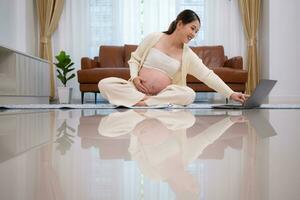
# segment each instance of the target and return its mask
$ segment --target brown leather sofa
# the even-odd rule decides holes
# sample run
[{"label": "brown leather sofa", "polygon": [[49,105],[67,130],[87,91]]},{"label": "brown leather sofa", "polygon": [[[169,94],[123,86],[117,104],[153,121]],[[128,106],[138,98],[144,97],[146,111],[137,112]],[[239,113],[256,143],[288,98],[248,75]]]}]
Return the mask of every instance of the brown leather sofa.
[{"label": "brown leather sofa", "polygon": [[[77,71],[78,81],[80,85],[81,96],[82,104],[84,101],[84,93],[89,92],[95,93],[95,103],[96,101],[97,93],[99,93],[98,86],[98,82],[103,79],[109,77],[117,77],[125,79],[129,79],[130,75],[128,61],[130,58],[131,54],[137,47],[137,45],[125,45],[123,46],[100,46],[99,55],[93,59],[84,56],[81,60],[81,69]],[[248,74],[247,70],[243,70],[243,60],[241,56],[234,57],[229,59],[225,55],[223,46],[200,46],[198,47],[192,47],[192,50],[202,59],[204,64],[210,68],[227,84],[235,91],[241,92],[245,92],[245,85],[247,81]],[[187,84],[197,92],[215,92],[213,90],[192,76],[188,75],[187,80]]]}]

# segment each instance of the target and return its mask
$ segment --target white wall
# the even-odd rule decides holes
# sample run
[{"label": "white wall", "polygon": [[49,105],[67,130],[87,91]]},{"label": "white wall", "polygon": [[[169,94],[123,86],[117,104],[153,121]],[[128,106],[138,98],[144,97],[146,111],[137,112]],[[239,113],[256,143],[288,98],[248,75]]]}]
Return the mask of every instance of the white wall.
[{"label": "white wall", "polygon": [[4,45],[12,48],[29,54],[34,56],[38,56],[38,45],[37,41],[38,35],[38,24],[36,11],[35,6],[35,0],[0,0],[0,45]]},{"label": "white wall", "polygon": [[284,1],[280,0],[264,0],[262,3],[263,10],[261,28],[261,36],[260,40],[261,44],[260,48],[261,52],[261,68],[262,77],[279,80],[277,84],[274,88],[270,95],[270,103],[300,103],[300,65],[299,61],[300,53],[300,42],[299,38],[300,32],[300,13],[298,9],[300,8],[300,1],[296,0],[288,0]]}]

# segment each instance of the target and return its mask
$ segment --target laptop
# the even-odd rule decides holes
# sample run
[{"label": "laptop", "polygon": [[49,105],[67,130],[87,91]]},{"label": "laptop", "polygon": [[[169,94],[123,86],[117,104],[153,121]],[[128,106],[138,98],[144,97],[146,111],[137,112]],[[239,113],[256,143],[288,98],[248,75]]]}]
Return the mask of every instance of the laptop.
[{"label": "laptop", "polygon": [[274,86],[277,81],[276,80],[262,79],[257,86],[253,92],[253,94],[243,103],[245,104],[228,104],[212,106],[212,108],[217,109],[250,109],[260,107],[260,106],[263,102],[263,101],[268,95]]}]

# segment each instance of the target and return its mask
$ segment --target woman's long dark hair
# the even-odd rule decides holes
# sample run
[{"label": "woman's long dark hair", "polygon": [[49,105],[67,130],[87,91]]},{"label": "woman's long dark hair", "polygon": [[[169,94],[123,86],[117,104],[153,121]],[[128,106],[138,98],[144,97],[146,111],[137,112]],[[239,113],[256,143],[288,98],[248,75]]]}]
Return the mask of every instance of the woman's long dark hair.
[{"label": "woman's long dark hair", "polygon": [[164,33],[169,35],[173,33],[175,30],[178,22],[181,21],[184,25],[189,23],[195,20],[198,20],[200,24],[200,19],[198,15],[193,11],[188,9],[186,9],[179,13],[176,18],[170,25],[167,31],[163,32]]}]

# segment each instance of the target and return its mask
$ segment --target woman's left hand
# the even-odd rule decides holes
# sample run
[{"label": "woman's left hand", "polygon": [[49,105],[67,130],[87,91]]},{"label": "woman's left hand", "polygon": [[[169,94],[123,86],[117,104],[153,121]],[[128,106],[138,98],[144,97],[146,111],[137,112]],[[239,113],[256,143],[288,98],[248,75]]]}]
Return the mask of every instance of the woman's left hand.
[{"label": "woman's left hand", "polygon": [[246,100],[249,98],[249,95],[241,93],[234,92],[230,97],[230,99],[234,100],[235,101],[239,102],[243,104],[245,101]]}]

